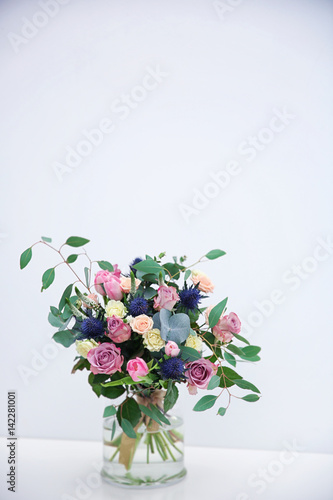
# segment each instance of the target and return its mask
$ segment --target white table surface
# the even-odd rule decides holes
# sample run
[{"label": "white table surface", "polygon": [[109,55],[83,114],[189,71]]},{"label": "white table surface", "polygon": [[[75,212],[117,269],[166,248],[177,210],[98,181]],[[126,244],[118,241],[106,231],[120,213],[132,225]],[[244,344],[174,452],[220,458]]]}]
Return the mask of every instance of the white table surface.
[{"label": "white table surface", "polygon": [[[0,492],[0,500],[184,500],[313,500],[333,500],[333,455],[295,452],[270,451],[190,447],[185,448],[185,461],[188,474],[184,481],[172,486],[147,490],[133,490],[111,486],[101,481],[98,472],[101,466],[102,447],[100,442],[84,441],[67,441],[18,438],[17,444],[17,455],[18,459],[16,493],[8,492],[5,478],[8,471],[6,439],[0,438],[1,479]],[[266,475],[260,478],[259,474]]]}]

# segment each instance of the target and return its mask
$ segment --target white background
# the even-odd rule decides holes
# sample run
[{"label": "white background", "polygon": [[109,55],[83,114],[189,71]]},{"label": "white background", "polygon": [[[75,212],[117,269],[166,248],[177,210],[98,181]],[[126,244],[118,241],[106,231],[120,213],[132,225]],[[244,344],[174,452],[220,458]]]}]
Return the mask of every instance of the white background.
[{"label": "white background", "polygon": [[[216,283],[214,302],[229,296],[229,309],[250,325],[247,332],[251,342],[262,346],[262,361],[255,366],[239,365],[240,374],[260,387],[263,397],[256,405],[234,400],[225,417],[216,417],[214,409],[200,414],[191,411],[199,397],[189,396],[185,387],[178,405],[186,420],[186,444],[243,448],[280,449],[293,440],[307,452],[333,452],[332,361],[333,349],[331,311],[332,255],[321,249],[321,261],[311,259],[320,240],[332,236],[331,172],[332,96],[332,2],[275,0],[225,1],[229,11],[218,13],[213,1],[204,0],[160,1],[70,0],[28,38],[16,38],[33,18],[43,24],[37,1],[2,2],[0,7],[2,79],[1,148],[1,280],[2,284],[1,433],[6,434],[6,390],[16,389],[18,402],[18,435],[28,437],[100,439],[104,401],[97,399],[86,382],[87,373],[70,374],[75,349],[55,348],[51,338],[53,332],[47,321],[49,304],[56,305],[71,276],[67,270],[59,267],[54,285],[40,295],[41,273],[58,261],[48,248],[35,247],[32,262],[23,272],[19,270],[19,254],[42,236],[51,236],[58,246],[69,236],[78,235],[92,239],[87,249],[92,258],[116,262],[124,269],[135,256],[166,251],[169,256],[186,254],[190,263],[213,248],[222,248],[228,255],[201,267]],[[83,130],[94,130],[105,117],[113,121],[115,129],[72,170],[56,176],[55,162],[65,163],[67,148],[75,148],[84,138]],[[157,68],[166,75],[125,118],[110,105],[142,84],[148,68]],[[238,161],[238,171],[224,187],[210,187],[211,173],[223,171],[229,162]],[[274,116],[274,108],[293,116],[281,132],[263,132]],[[251,159],[239,145],[257,135],[270,140]],[[283,299],[279,305],[265,302],[266,318],[258,310],[276,288]],[[201,192],[201,209],[186,219],[181,209],[198,201]],[[292,266],[304,266],[302,278],[294,280]]]}]

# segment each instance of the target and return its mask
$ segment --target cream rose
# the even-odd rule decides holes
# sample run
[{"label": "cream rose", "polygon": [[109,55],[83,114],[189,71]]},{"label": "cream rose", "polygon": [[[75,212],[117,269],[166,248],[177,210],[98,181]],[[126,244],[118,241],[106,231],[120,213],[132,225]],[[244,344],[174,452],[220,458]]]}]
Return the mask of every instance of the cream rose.
[{"label": "cream rose", "polygon": [[138,333],[143,335],[146,331],[147,332],[153,328],[153,320],[149,316],[142,314],[140,315],[135,317],[130,321],[130,325],[133,331]]},{"label": "cream rose", "polygon": [[76,340],[75,344],[78,354],[86,359],[87,359],[87,355],[90,350],[98,346],[99,344],[95,341],[92,338],[91,340],[87,340],[81,341]]},{"label": "cream rose", "polygon": [[[121,277],[120,280],[120,285],[122,292],[127,293],[129,293],[131,290],[131,278],[129,277]],[[141,282],[140,280],[136,278],[135,281],[135,285],[136,289],[138,288]]]},{"label": "cream rose", "polygon": [[214,289],[214,285],[208,276],[204,273],[198,270],[193,270],[191,275],[191,279],[194,285],[197,285],[199,282],[198,290],[202,291],[205,293],[212,293]]},{"label": "cream rose", "polygon": [[185,346],[190,347],[197,350],[198,351],[202,351],[202,339],[196,335],[192,335],[190,334],[187,339],[185,345]]},{"label": "cream rose", "polygon": [[149,351],[153,351],[157,352],[161,350],[165,345],[165,341],[161,338],[159,329],[153,329],[148,331],[143,334],[144,341],[144,344]]},{"label": "cream rose", "polygon": [[121,301],[111,300],[107,303],[107,304],[105,308],[106,312],[106,317],[110,317],[115,316],[122,318],[126,315],[127,311],[126,307],[124,305]]}]

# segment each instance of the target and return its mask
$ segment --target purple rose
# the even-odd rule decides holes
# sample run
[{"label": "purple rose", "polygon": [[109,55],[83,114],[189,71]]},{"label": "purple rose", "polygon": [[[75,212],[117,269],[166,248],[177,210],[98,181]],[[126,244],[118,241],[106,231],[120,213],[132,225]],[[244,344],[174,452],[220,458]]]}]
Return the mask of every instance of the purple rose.
[{"label": "purple rose", "polygon": [[121,367],[124,361],[124,359],[121,353],[121,349],[116,347],[113,343],[102,343],[97,347],[90,350],[87,355],[87,358],[90,364],[90,368],[93,374],[113,374],[117,371],[121,372]]},{"label": "purple rose", "polygon": [[127,324],[120,318],[113,315],[112,317],[107,317],[108,332],[107,336],[112,340],[117,343],[121,343],[128,340],[131,336],[131,327]]},{"label": "purple rose", "polygon": [[188,381],[188,389],[190,394],[197,394],[197,388],[203,389],[207,389],[209,382],[212,377],[217,371],[217,366],[215,365],[207,359],[203,358],[186,364],[186,369],[185,374]]}]

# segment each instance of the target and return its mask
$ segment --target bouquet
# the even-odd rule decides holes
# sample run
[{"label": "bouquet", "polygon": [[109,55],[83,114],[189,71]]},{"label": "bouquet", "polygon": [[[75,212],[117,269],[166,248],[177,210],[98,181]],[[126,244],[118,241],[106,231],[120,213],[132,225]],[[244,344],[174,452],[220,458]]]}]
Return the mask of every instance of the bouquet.
[{"label": "bouquet", "polygon": [[[240,399],[249,402],[257,401],[260,393],[256,386],[242,378],[234,369],[238,360],[253,362],[258,361],[260,348],[252,345],[240,335],[241,323],[235,312],[227,312],[227,298],[218,302],[212,299],[214,284],[208,276],[194,267],[205,262],[222,257],[226,252],[217,249],[209,252],[192,265],[186,265],[186,256],[166,261],[164,252],[156,257],[135,258],[126,270],[120,270],[117,265],[104,260],[92,262],[84,247],[90,240],[79,237],[71,237],[58,249],[53,246],[50,238],[43,238],[21,254],[20,265],[23,270],[32,258],[32,249],[37,243],[47,246],[57,254],[59,261],[42,275],[42,292],[54,282],[57,266],[66,265],[73,274],[74,280],[65,289],[57,307],[51,306],[48,321],[57,329],[52,338],[67,348],[74,345],[77,353],[72,371],[88,370],[88,381],[96,395],[113,400],[123,396],[121,403],[106,406],[103,417],[115,415],[124,435],[134,441],[138,439],[138,429],[142,422],[156,431],[169,424],[168,413],[175,404],[179,395],[178,385],[185,384],[190,395],[202,395],[194,406],[193,411],[202,411],[217,406],[217,415],[224,416],[233,397],[239,397],[232,394],[230,388],[236,386],[249,392]],[[179,437],[173,434],[155,432],[153,437],[147,438],[147,455],[154,445],[162,457],[168,456]],[[87,262],[81,277],[72,265],[80,258]],[[121,452],[121,439],[115,443],[109,442]],[[217,402],[225,394],[226,404],[219,406]],[[65,252],[72,247],[81,249],[75,253]],[[221,389],[217,395],[209,392],[216,388]],[[94,266],[99,268],[92,280]],[[124,463],[128,469],[130,463],[128,457]]]}]

